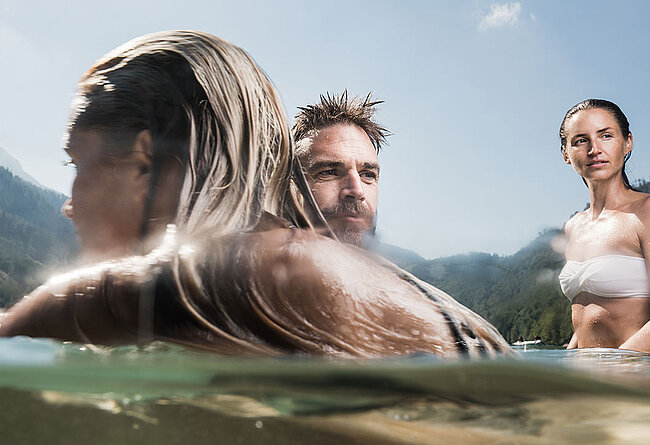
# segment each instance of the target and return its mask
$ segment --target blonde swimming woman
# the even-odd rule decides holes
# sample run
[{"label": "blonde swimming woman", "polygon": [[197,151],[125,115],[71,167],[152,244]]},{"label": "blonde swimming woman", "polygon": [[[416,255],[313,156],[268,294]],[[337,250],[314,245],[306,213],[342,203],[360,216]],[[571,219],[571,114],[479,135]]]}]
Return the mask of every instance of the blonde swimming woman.
[{"label": "blonde swimming woman", "polygon": [[601,347],[627,349],[650,352],[650,302],[649,285],[650,266],[647,260],[650,255],[650,195],[634,190],[625,174],[625,165],[633,149],[633,139],[626,116],[616,104],[605,100],[589,99],[577,104],[568,111],[560,127],[561,146],[563,158],[582,178],[590,193],[590,207],[575,215],[566,223],[565,232],[567,239],[566,264],[560,275],[560,282],[564,293],[571,301],[574,333],[568,348]]},{"label": "blonde swimming woman", "polygon": [[81,79],[71,112],[66,150],[77,169],[71,199],[62,209],[75,223],[87,266],[50,280],[9,311],[0,328],[1,335],[26,335],[105,344],[158,340],[172,341],[225,354],[252,355],[302,354],[347,357],[365,357],[425,353],[448,356],[484,356],[507,351],[509,347],[492,326],[442,292],[388,262],[335,240],[316,206],[294,154],[289,127],[279,96],[268,78],[241,48],[202,32],[174,31],[147,35],[127,43],[98,60]]}]

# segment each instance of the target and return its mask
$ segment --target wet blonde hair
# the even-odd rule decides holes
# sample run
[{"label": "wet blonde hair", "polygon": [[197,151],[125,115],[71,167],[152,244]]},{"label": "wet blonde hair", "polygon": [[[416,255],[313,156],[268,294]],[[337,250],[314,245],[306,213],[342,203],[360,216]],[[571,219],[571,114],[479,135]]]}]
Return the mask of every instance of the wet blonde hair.
[{"label": "wet blonde hair", "polygon": [[132,40],[110,52],[95,63],[80,80],[77,97],[74,102],[68,132],[86,129],[100,130],[105,140],[105,155],[109,157],[126,157],[139,131],[148,130],[152,133],[153,149],[151,184],[142,236],[149,231],[151,202],[155,196],[162,166],[172,156],[184,164],[185,174],[174,222],[179,234],[196,236],[224,234],[254,226],[264,211],[285,218],[295,225],[311,226],[314,219],[321,219],[295,159],[288,123],[279,95],[269,79],[244,50],[211,34],[194,31],[170,31],[146,35]]},{"label": "wet blonde hair", "polygon": [[[326,226],[295,155],[287,119],[278,93],[266,75],[242,49],[213,35],[192,31],[169,31],[139,37],[117,48],[96,62],[80,81],[78,95],[73,104],[68,133],[90,129],[99,131],[104,141],[103,154],[108,158],[124,159],[131,155],[136,136],[143,130],[150,131],[153,150],[149,189],[141,238],[150,237],[159,224],[152,210],[152,202],[159,191],[170,193],[157,185],[170,159],[183,165],[184,175],[175,216],[176,235],[156,249],[140,249],[143,255],[120,260],[113,267],[123,271],[103,278],[109,283],[117,283],[125,276],[142,276],[137,314],[126,314],[137,317],[139,339],[164,338],[199,345],[206,342],[205,336],[223,339],[225,346],[210,348],[227,352],[233,346],[252,353],[269,353],[273,348],[240,338],[238,324],[228,323],[230,310],[237,312],[247,297],[243,292],[219,287],[232,282],[240,273],[236,259],[229,256],[222,262],[207,259],[205,255],[219,255],[229,235],[253,229],[266,211],[297,227]],[[237,300],[217,317],[211,312],[229,297]],[[219,274],[226,274],[225,283],[218,282]]]}]

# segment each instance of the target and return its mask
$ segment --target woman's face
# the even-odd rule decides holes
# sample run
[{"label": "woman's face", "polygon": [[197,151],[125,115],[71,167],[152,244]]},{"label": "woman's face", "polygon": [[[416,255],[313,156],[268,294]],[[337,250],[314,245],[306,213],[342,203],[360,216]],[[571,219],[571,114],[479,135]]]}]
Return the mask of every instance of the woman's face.
[{"label": "woman's face", "polygon": [[145,153],[134,148],[129,156],[123,159],[107,158],[104,154],[104,139],[97,130],[77,130],[70,135],[67,151],[76,170],[71,197],[62,208],[64,214],[73,220],[82,248],[82,256],[85,261],[99,261],[134,253],[139,246],[146,194],[149,186],[148,159]]},{"label": "woman's face", "polygon": [[623,168],[625,155],[632,151],[632,135],[623,135],[617,121],[609,111],[598,108],[594,108],[580,111],[567,120],[565,127],[567,140],[563,155],[566,163],[571,164],[578,174],[588,181],[603,181],[619,176]]}]

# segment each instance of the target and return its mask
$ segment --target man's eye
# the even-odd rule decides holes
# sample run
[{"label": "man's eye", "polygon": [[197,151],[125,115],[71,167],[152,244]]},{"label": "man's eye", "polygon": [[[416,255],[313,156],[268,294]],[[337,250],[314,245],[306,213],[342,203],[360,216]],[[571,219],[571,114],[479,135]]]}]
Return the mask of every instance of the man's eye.
[{"label": "man's eye", "polygon": [[317,176],[320,177],[327,177],[336,175],[336,171],[333,169],[327,169],[329,170],[324,170],[317,173]]},{"label": "man's eye", "polygon": [[376,172],[370,171],[364,171],[360,173],[360,175],[361,177],[366,179],[375,180],[378,178],[378,174]]},{"label": "man's eye", "polygon": [[574,140],[574,145],[582,144],[587,142],[587,139],[585,138],[580,138],[575,141]]}]

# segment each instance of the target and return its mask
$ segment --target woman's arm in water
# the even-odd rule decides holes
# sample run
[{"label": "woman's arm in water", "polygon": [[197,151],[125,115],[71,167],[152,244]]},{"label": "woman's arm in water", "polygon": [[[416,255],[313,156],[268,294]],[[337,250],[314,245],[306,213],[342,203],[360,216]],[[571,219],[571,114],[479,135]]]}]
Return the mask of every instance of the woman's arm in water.
[{"label": "woman's arm in water", "polygon": [[576,333],[574,332],[567,346],[567,349],[576,349],[578,346],[578,341]]},{"label": "woman's arm in water", "polygon": [[[214,338],[206,341],[176,323],[175,310],[161,313],[162,303],[157,301],[156,331],[162,338],[228,353],[246,353],[258,347],[261,354],[305,353],[312,355],[355,356],[381,356],[420,352],[456,354],[458,348],[447,334],[446,322],[430,301],[414,293],[410,286],[367,259],[362,252],[305,231],[281,229],[257,234],[244,234],[216,242],[202,255],[181,261],[183,273],[196,267],[201,269],[199,283],[208,284],[204,292],[188,294],[192,305],[207,323],[197,328],[204,333],[214,328],[221,334],[212,332]],[[151,263],[144,257],[130,257],[81,269],[51,279],[8,311],[0,327],[0,335],[54,338],[65,341],[111,345],[136,342],[143,337],[144,326],[138,315],[144,288],[151,287]],[[200,295],[205,293],[209,297],[201,302]],[[160,301],[161,294],[150,296]],[[153,318],[149,324],[153,330]]]},{"label": "woman's arm in water", "polygon": [[75,271],[53,278],[12,307],[0,320],[0,335],[5,337],[21,335],[87,343],[114,344],[133,342],[138,339],[137,329],[139,302],[139,289],[143,280],[137,270],[129,267],[127,261],[106,263]]},{"label": "woman's arm in water", "polygon": [[[643,255],[646,260],[646,265],[649,278],[650,280],[650,199],[646,198],[640,211],[640,218],[643,224],[643,228],[639,235],[640,242]],[[619,348],[633,350],[643,352],[650,352],[650,320],[642,328],[624,342]]]},{"label": "woman's arm in water", "polygon": [[[300,229],[282,229],[259,233],[243,234],[212,241],[210,245],[159,256],[127,258],[78,270],[47,283],[9,311],[0,328],[0,335],[25,335],[100,344],[119,344],[158,339],[175,341],[228,354],[300,354],[357,357],[388,356],[415,353],[427,353],[450,356],[480,356],[500,351],[507,353],[509,347],[491,326],[441,292],[432,292],[433,300],[424,295],[416,282],[375,263],[365,252]],[[175,276],[181,281],[170,280],[171,263],[178,265]]]}]

